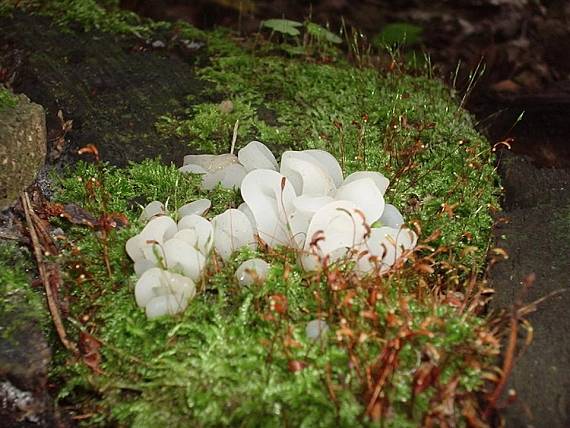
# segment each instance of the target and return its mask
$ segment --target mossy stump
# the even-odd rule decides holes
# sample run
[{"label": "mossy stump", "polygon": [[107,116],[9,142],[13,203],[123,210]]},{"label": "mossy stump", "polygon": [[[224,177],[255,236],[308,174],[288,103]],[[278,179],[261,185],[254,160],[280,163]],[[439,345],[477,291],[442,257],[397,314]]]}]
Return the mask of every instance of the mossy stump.
[{"label": "mossy stump", "polygon": [[46,127],[43,107],[30,101],[26,96],[20,94],[17,98],[17,103],[14,107],[8,106],[0,110],[0,210],[6,209],[16,201],[20,193],[34,181],[39,170],[43,165],[46,154]]}]

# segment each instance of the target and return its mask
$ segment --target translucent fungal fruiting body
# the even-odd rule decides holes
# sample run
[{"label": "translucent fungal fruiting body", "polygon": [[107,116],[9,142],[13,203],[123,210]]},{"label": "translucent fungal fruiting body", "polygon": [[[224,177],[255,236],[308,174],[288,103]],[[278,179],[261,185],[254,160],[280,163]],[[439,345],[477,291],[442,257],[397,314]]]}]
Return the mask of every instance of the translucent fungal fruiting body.
[{"label": "translucent fungal fruiting body", "polygon": [[274,155],[264,144],[257,141],[252,141],[238,152],[238,157],[239,161],[245,168],[249,172],[258,169],[267,169],[276,170],[278,169],[278,165]]},{"label": "translucent fungal fruiting body", "polygon": [[382,174],[378,172],[374,171],[358,171],[351,174],[344,179],[343,186],[354,181],[359,180],[364,178],[368,178],[372,179],[382,194],[384,195],[390,183],[388,179]]},{"label": "translucent fungal fruiting body", "polygon": [[180,218],[185,216],[194,214],[199,216],[203,216],[211,207],[211,201],[208,199],[201,199],[191,202],[180,207],[177,211]]},{"label": "translucent fungal fruiting body", "polygon": [[246,285],[250,285],[256,282],[261,283],[265,281],[269,268],[269,264],[262,259],[257,258],[251,259],[244,262],[239,266],[235,273],[237,279],[239,284],[243,286]]},{"label": "translucent fungal fruiting body", "polygon": [[328,332],[329,328],[326,322],[322,320],[316,319],[309,322],[306,327],[305,332],[307,337],[311,340],[316,340],[321,338]]},{"label": "translucent fungal fruiting body", "polygon": [[325,196],[330,195],[334,191],[336,187],[333,179],[325,168],[311,155],[304,152],[298,152],[288,151],[283,153],[281,161],[280,173],[289,179],[292,183],[297,195],[320,196]]},{"label": "translucent fungal fruiting body", "polygon": [[[187,155],[181,171],[203,174],[202,189],[210,190],[219,184],[226,188],[240,187],[244,202],[236,209],[229,209],[209,221],[202,216],[212,207],[209,199],[202,199],[188,203],[177,210],[180,217],[178,224],[166,214],[163,204],[154,200],[144,209],[141,219],[150,219],[142,232],[127,241],[126,250],[135,263],[135,271],[139,278],[136,289],[137,303],[145,297],[148,318],[182,311],[191,293],[185,291],[184,277],[192,284],[201,279],[213,248],[224,262],[229,260],[234,252],[243,247],[256,248],[256,235],[270,247],[287,246],[297,250],[302,267],[308,271],[319,270],[325,265],[344,259],[354,262],[356,271],[363,275],[372,272],[383,273],[394,267],[403,254],[416,246],[417,234],[403,226],[404,219],[395,206],[385,203],[384,196],[390,181],[377,171],[356,171],[344,179],[339,162],[329,153],[322,150],[284,151],[279,165],[270,150],[259,141],[252,141],[235,155]],[[241,285],[249,285],[264,279],[269,265],[259,258],[243,262],[235,274]],[[325,321],[315,320],[308,324],[307,336],[315,338],[314,328],[326,327]],[[167,293],[165,283],[174,291]]]},{"label": "translucent fungal fruiting body", "polygon": [[293,200],[296,196],[295,191],[289,180],[278,172],[270,170],[255,170],[247,174],[242,183],[241,194],[254,216],[259,237],[271,247],[279,245],[291,246],[291,234],[288,223],[288,214],[293,211]]},{"label": "translucent fungal fruiting body", "polygon": [[193,214],[182,217],[178,223],[178,228],[179,232],[176,234],[181,234],[181,237],[187,236],[188,242],[205,256],[209,254],[213,246],[214,239],[213,226],[207,219],[195,214]]},{"label": "translucent fungal fruiting body", "polygon": [[371,178],[363,178],[346,183],[337,190],[334,197],[338,200],[352,201],[363,213],[365,217],[365,221],[370,225],[377,221],[381,216],[385,207],[383,195],[375,183]]},{"label": "translucent fungal fruiting body", "polygon": [[415,246],[417,242],[417,236],[412,230],[405,228],[380,227],[371,229],[370,235],[365,244],[365,251],[360,256],[357,261],[357,270],[361,273],[365,274],[373,271],[377,269],[380,273],[384,273],[394,266],[396,262],[402,255],[404,251],[412,250]]},{"label": "translucent fungal fruiting body", "polygon": [[212,219],[212,224],[214,231],[214,246],[217,253],[226,261],[230,258],[231,254],[240,248],[247,246],[255,249],[256,243],[250,221],[244,213],[236,209],[230,209]]},{"label": "translucent fungal fruiting body", "polygon": [[140,277],[135,286],[135,299],[138,306],[146,309],[148,319],[168,314],[171,315],[182,312],[186,309],[189,300],[194,297],[196,291],[194,282],[188,277],[174,273],[169,272],[159,268],[153,268],[148,270]]},{"label": "translucent fungal fruiting body", "polygon": [[148,204],[144,208],[139,219],[142,222],[146,222],[157,216],[168,214],[163,203],[159,201],[153,201]]}]

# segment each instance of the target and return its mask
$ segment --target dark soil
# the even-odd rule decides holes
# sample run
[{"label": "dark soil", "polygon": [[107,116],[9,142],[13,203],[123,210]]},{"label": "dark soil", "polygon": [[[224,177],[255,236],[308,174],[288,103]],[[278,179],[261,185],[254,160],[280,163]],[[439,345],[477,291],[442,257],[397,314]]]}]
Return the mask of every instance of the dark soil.
[{"label": "dark soil", "polygon": [[[15,77],[13,84],[15,90],[26,94],[30,99],[46,107],[48,124],[52,136],[62,132],[56,112],[62,110],[64,119],[73,121],[72,128],[66,137],[67,147],[51,147],[52,157],[64,152],[63,160],[76,156],[77,148],[96,143],[102,159],[117,165],[159,156],[166,162],[180,163],[189,148],[179,142],[159,136],[154,125],[160,115],[175,111],[185,105],[187,96],[198,94],[204,85],[194,77],[191,64],[202,52],[182,59],[164,52],[153,51],[139,41],[120,38],[107,34],[62,33],[44,18],[18,15],[13,19],[0,20],[0,61]],[[58,138],[52,138],[52,145]]]},{"label": "dark soil", "polygon": [[[570,287],[570,242],[566,238],[570,232],[570,170],[538,168],[525,158],[506,153],[500,167],[506,192],[504,208],[495,230],[498,246],[505,249],[509,255],[509,259],[496,265],[491,273],[491,281],[496,292],[492,307],[497,308],[509,308],[518,300],[526,305],[562,290],[567,291]],[[570,322],[568,309],[570,305],[570,292],[556,294],[539,304],[536,310],[529,318],[534,334],[532,343],[517,362],[508,387],[515,390],[518,398],[515,403],[504,410],[508,427],[568,427],[570,420],[570,342],[568,338]],[[531,274],[535,274],[535,280],[527,291],[523,285]]]}]

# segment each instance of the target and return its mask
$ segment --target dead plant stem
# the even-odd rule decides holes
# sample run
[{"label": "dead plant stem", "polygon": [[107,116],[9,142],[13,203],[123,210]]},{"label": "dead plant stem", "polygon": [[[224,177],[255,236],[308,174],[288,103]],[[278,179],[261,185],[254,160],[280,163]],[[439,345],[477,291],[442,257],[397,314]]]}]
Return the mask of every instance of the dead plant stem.
[{"label": "dead plant stem", "polygon": [[41,279],[45,289],[48,306],[57,334],[65,348],[74,354],[78,354],[78,349],[75,343],[69,340],[63,324],[57,303],[54,295],[45,263],[43,259],[43,252],[42,247],[39,241],[32,216],[33,211],[28,194],[24,192],[21,199],[32,244],[33,249]]}]

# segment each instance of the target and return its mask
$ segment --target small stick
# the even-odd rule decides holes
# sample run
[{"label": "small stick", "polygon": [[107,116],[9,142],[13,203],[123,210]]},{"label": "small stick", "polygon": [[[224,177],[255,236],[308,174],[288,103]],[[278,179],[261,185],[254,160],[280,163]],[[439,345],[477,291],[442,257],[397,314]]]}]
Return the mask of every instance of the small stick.
[{"label": "small stick", "polygon": [[487,419],[491,416],[492,412],[497,406],[497,402],[507,384],[508,379],[512,371],[514,364],[519,320],[517,315],[517,311],[513,307],[510,322],[510,332],[502,370],[501,377],[495,388],[489,397],[487,407],[484,413],[485,418]]},{"label": "small stick", "polygon": [[42,249],[33,222],[31,213],[33,212],[28,194],[24,192],[21,199],[24,210],[33,249],[41,279],[45,289],[48,306],[55,326],[56,331],[64,347],[73,353],[78,355],[78,350],[75,344],[68,339],[52,290],[44,261],[43,262]]},{"label": "small stick", "polygon": [[234,126],[232,140],[231,145],[230,154],[234,154],[235,144],[237,140],[239,124],[239,119],[237,119],[235,124]]}]

